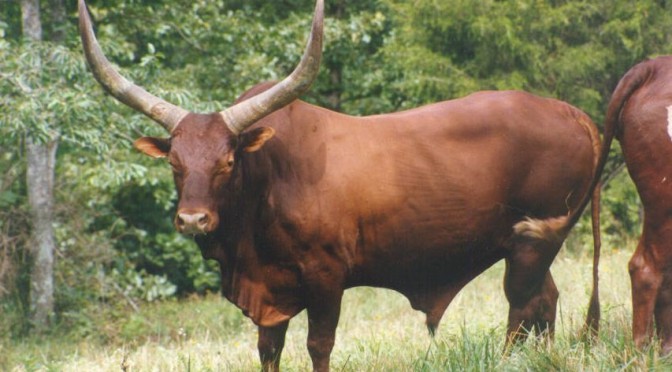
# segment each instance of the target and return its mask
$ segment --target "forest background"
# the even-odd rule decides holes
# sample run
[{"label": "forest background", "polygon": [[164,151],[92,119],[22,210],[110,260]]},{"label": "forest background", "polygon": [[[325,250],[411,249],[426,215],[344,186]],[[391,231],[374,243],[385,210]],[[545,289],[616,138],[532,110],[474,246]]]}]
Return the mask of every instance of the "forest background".
[{"label": "forest background", "polygon": [[[77,29],[76,1],[39,0],[43,35],[39,41],[25,36],[21,6],[26,0],[0,0],[0,342],[16,341],[36,333],[106,338],[101,319],[115,319],[144,304],[217,292],[219,276],[215,263],[204,261],[193,241],[176,233],[171,223],[176,197],[169,167],[163,162],[150,160],[132,149],[132,141],[142,135],[164,135],[158,126],[112,99],[96,84],[84,61]],[[517,89],[564,100],[586,111],[600,127],[612,91],[622,74],[639,61],[671,52],[672,3],[662,0],[533,1],[409,0],[328,0],[326,6],[324,61],[318,79],[304,100],[355,116],[395,111],[462,96],[481,90]],[[124,74],[157,95],[193,111],[221,110],[231,104],[239,94],[257,82],[280,79],[293,70],[307,39],[314,0],[92,0],[88,2],[103,50]],[[30,145],[56,143],[53,215],[53,310],[45,320],[35,319],[31,295],[33,274],[39,267],[35,260],[34,225],[29,196]],[[602,197],[602,230],[606,250],[633,250],[622,242],[635,240],[641,229],[641,206],[615,143],[605,176],[608,180]],[[584,217],[564,249],[576,255],[591,255],[590,222]]]}]

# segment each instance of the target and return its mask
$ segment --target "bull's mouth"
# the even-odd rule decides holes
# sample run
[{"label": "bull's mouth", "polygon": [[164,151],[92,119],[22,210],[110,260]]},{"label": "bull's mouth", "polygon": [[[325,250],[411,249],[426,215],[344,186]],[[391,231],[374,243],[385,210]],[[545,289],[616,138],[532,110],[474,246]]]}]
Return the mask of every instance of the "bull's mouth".
[{"label": "bull's mouth", "polygon": [[191,236],[196,243],[199,244],[204,244],[208,242],[209,241],[208,236],[207,234],[203,234],[199,235],[193,235]]},{"label": "bull's mouth", "polygon": [[215,239],[216,234],[213,232],[209,233],[195,234],[185,235],[183,233],[183,237],[184,236],[191,239],[196,243],[200,245],[212,245],[216,238]]},{"label": "bull's mouth", "polygon": [[216,245],[215,241],[214,234],[202,234],[192,236],[194,241],[200,249],[202,257],[206,259],[217,259],[222,257],[221,252]]},{"label": "bull's mouth", "polygon": [[181,234],[195,238],[198,236],[204,236],[208,234],[208,232],[199,229],[189,228],[183,228],[185,229],[180,229],[178,230]]}]

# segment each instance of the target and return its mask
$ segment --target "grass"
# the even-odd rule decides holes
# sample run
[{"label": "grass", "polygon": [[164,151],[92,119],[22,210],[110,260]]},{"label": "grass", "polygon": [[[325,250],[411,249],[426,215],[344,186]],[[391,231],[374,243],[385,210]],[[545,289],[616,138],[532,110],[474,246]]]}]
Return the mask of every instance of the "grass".
[{"label": "grass", "polygon": [[[370,288],[356,288],[346,292],[331,365],[334,371],[535,371],[541,370],[570,371],[663,371],[672,369],[672,358],[660,359],[654,346],[644,351],[635,350],[630,337],[630,291],[627,263],[630,252],[605,253],[601,264],[602,328],[598,341],[590,343],[577,337],[584,318],[590,290],[591,261],[587,258],[574,259],[562,253],[551,268],[560,292],[555,342],[551,343],[528,341],[503,355],[507,307],[501,286],[504,267],[502,263],[496,265],[467,286],[450,305],[434,339],[428,335],[422,314],[411,309],[406,299],[395,292]],[[145,305],[136,313],[130,311],[109,324],[99,324],[101,331],[111,335],[102,343],[93,333],[75,341],[68,337],[64,342],[53,336],[42,339],[27,339],[0,345],[0,370],[21,371],[248,371],[259,369],[256,347],[256,328],[230,304],[216,295]],[[281,367],[288,371],[310,371],[310,361],[305,345],[307,331],[305,314],[301,313],[290,325]]]}]

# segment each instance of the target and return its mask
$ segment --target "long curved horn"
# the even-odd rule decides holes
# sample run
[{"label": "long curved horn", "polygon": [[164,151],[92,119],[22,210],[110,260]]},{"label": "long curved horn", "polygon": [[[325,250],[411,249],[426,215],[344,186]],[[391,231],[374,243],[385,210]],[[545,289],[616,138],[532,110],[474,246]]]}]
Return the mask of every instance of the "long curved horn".
[{"label": "long curved horn", "polygon": [[289,76],[268,90],[258,95],[237,104],[221,112],[222,117],[229,128],[234,134],[239,134],[255,122],[267,115],[285,106],[307,91],[310,86],[317,76],[319,69],[322,52],[324,5],[322,0],[317,0],[313,20],[311,32],[304,54],[298,66]]},{"label": "long curved horn", "polygon": [[91,19],[84,0],[79,0],[78,4],[80,33],[86,58],[95,78],[107,91],[121,102],[146,115],[164,127],[167,131],[172,132],[177,125],[189,112],[149,93],[141,87],[136,85],[125,78],[118,73],[104,55],[93,31]]}]

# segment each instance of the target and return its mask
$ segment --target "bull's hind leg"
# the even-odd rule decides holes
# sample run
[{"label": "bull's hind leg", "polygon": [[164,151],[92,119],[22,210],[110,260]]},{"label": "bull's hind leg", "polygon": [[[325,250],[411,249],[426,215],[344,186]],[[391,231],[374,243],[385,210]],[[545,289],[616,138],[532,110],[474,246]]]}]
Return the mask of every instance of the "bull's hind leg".
[{"label": "bull's hind leg", "polygon": [[558,292],[549,270],[552,261],[559,249],[559,244],[535,239],[522,238],[514,246],[506,260],[506,269],[504,284],[505,293],[510,306],[508,321],[507,344],[523,341],[534,328],[538,336],[547,335],[552,337],[554,330]]},{"label": "bull's hind leg", "polygon": [[263,371],[268,372],[275,371],[279,371],[280,358],[284,345],[286,332],[288,327],[289,321],[286,321],[274,327],[264,327],[260,326],[258,329],[258,349]]}]

